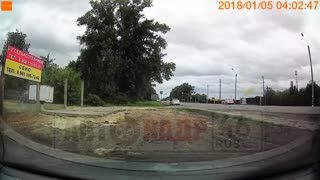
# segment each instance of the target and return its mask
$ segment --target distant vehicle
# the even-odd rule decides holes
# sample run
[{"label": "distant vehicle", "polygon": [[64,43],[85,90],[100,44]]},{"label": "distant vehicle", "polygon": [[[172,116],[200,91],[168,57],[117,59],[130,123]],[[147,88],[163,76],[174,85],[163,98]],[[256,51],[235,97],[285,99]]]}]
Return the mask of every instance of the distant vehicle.
[{"label": "distant vehicle", "polygon": [[246,102],[246,98],[241,98],[241,103],[242,105],[246,105],[247,103]]},{"label": "distant vehicle", "polygon": [[233,99],[224,99],[226,100],[222,101],[222,104],[234,104],[235,103]]},{"label": "distant vehicle", "polygon": [[180,105],[180,101],[177,99],[173,99],[170,101],[170,105]]}]

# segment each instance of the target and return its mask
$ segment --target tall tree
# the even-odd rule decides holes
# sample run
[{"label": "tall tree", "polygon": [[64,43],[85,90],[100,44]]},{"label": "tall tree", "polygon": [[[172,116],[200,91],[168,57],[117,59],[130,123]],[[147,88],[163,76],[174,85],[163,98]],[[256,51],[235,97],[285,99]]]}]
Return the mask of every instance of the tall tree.
[{"label": "tall tree", "polygon": [[13,46],[24,51],[29,52],[30,43],[27,43],[26,41],[27,35],[22,32],[20,32],[17,28],[15,32],[8,32],[7,34],[7,38],[4,44],[1,55],[0,54],[1,65],[4,65],[6,54],[8,46]]},{"label": "tall tree", "polygon": [[50,57],[50,53],[48,53],[47,56],[40,56],[40,57],[43,61],[44,62],[43,66],[43,70],[44,69],[54,66],[58,66],[57,65],[55,62],[56,59]]},{"label": "tall tree", "polygon": [[49,80],[50,76],[50,73],[56,69],[58,68],[58,66],[55,62],[56,59],[50,57],[50,53],[48,53],[47,56],[40,56],[40,58],[44,61],[42,73],[42,84],[46,85],[50,79]]},{"label": "tall tree", "polygon": [[187,83],[183,83],[183,84],[172,89],[172,91],[170,93],[170,97],[173,98],[177,98],[181,100],[186,99],[184,100],[190,99],[190,98],[194,93],[194,86],[191,85]]},{"label": "tall tree", "polygon": [[79,59],[75,61],[70,61],[68,65],[68,67],[72,69],[77,72],[80,72],[81,70],[81,63]]},{"label": "tall tree", "polygon": [[79,37],[80,42],[82,46],[81,54],[79,58],[82,76],[85,80],[86,86],[89,92],[100,96],[107,100],[114,100],[116,96],[127,97],[132,100],[140,100],[144,99],[146,92],[150,90],[151,84],[155,81],[162,84],[164,80],[169,80],[173,74],[175,67],[175,63],[167,63],[163,61],[163,57],[167,54],[162,53],[162,50],[166,48],[167,44],[165,40],[161,35],[166,33],[171,29],[166,25],[146,18],[143,13],[144,9],[152,6],[151,0],[108,0],[94,1],[90,1],[92,9],[77,20],[79,26],[86,26],[86,31],[84,35]]}]

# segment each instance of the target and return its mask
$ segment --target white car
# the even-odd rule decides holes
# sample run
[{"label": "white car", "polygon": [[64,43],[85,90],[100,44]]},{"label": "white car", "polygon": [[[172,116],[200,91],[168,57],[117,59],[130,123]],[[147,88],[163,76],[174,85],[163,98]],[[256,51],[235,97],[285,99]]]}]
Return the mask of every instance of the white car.
[{"label": "white car", "polygon": [[234,104],[234,100],[232,99],[227,99],[223,101],[222,104]]},{"label": "white car", "polygon": [[170,105],[180,105],[180,101],[177,99],[173,99],[170,101]]}]

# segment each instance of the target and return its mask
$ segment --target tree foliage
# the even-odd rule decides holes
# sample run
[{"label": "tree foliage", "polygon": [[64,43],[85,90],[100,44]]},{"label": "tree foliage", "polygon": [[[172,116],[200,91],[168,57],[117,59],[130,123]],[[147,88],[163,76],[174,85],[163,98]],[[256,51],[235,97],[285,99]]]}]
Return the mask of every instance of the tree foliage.
[{"label": "tree foliage", "polygon": [[62,68],[61,68],[56,64],[54,63],[54,59],[51,59],[49,53],[46,57],[42,57],[46,65],[44,67],[43,72],[42,83],[40,84],[47,85],[54,87],[54,102],[57,103],[63,103],[64,101],[64,80],[67,79],[68,81],[68,91],[67,96],[68,100],[68,104],[79,104],[80,102],[80,87],[81,83],[80,74],[76,72],[72,69],[68,67]]},{"label": "tree foliage", "polygon": [[162,58],[166,55],[161,51],[166,48],[167,44],[165,40],[161,35],[166,33],[171,29],[166,25],[146,18],[143,13],[144,8],[151,7],[152,3],[150,0],[102,0],[100,1],[90,1],[92,9],[77,20],[79,26],[86,26],[86,33],[82,36],[78,37],[82,46],[81,53],[79,60],[69,65],[75,68],[79,68],[84,79],[87,93],[95,94],[108,101],[117,101],[117,98],[123,99],[127,98],[132,101],[150,99],[149,93],[153,90],[152,84],[154,81],[160,83],[171,78],[175,69],[175,63],[165,63]]},{"label": "tree foliage", "polygon": [[201,103],[206,103],[207,101],[207,96],[208,95],[202,94],[197,93],[197,94],[192,95],[192,103],[193,101]]},{"label": "tree foliage", "polygon": [[[266,91],[267,105],[271,105],[290,106],[310,106],[312,101],[312,85],[310,82],[306,87],[299,90],[295,87],[290,87],[290,88],[283,91],[274,91],[271,87],[267,87]],[[314,94],[316,95],[314,97],[315,101],[315,105],[318,106],[320,105],[320,88],[315,82],[314,86],[315,90]]]},{"label": "tree foliage", "polygon": [[8,48],[8,46],[13,46],[26,52],[29,52],[30,43],[27,43],[26,41],[27,35],[22,32],[20,32],[17,28],[15,32],[8,32],[7,34],[7,38],[5,42],[0,56],[1,64],[2,65],[4,65],[6,54],[6,52]]},{"label": "tree foliage", "polygon": [[187,83],[183,83],[183,84],[172,89],[172,91],[170,93],[170,97],[172,98],[176,98],[182,100],[189,100],[190,98],[194,93],[194,86],[191,85]]},{"label": "tree foliage", "polygon": [[104,106],[105,104],[105,102],[99,97],[96,95],[90,94],[85,98],[84,102],[86,105],[97,106]]}]

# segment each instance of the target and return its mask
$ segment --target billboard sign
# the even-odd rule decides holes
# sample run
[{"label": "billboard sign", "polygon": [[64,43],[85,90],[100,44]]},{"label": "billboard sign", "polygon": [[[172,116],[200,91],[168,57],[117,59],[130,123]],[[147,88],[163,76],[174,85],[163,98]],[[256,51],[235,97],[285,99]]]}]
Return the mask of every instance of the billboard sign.
[{"label": "billboard sign", "polygon": [[28,53],[18,49],[12,46],[8,46],[5,65],[4,72],[5,74],[33,81],[40,82],[41,82],[41,76],[43,65],[43,60],[39,58]]},{"label": "billboard sign", "polygon": [[[54,92],[54,88],[50,86],[42,85],[40,87],[40,101],[48,102],[49,103],[53,103]],[[36,90],[37,86],[35,85],[30,85],[29,88],[29,100],[33,100],[36,101]]]}]

